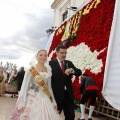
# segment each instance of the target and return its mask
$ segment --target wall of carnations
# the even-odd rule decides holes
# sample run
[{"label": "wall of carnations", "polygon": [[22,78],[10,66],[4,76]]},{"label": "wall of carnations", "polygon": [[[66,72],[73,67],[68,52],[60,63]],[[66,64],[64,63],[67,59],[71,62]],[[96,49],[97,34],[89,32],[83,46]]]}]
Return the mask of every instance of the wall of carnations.
[{"label": "wall of carnations", "polygon": [[[68,49],[67,52],[67,58],[65,59],[71,60],[75,65],[77,67],[81,69],[83,73],[87,73],[90,76],[94,78],[99,88],[99,97],[101,97],[101,92],[103,84],[103,80],[105,68],[106,58],[108,47],[109,38],[110,34],[111,26],[113,18],[113,14],[114,10],[115,0],[91,0],[91,2],[90,2],[81,9],[77,11],[75,15],[68,20],[66,21],[57,28],[54,33],[52,37],[52,40],[50,44],[49,55],[49,59],[53,59],[56,57],[55,50],[56,46],[60,44],[62,44],[66,45]],[[80,86],[78,78],[75,78],[73,85],[75,99],[79,100],[80,98],[79,86]]]}]

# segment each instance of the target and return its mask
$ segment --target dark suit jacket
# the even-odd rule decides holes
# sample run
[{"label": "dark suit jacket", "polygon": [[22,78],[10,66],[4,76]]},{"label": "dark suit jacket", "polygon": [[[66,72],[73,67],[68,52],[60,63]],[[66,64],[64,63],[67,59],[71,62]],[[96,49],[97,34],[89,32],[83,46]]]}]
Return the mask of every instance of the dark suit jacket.
[{"label": "dark suit jacket", "polygon": [[[63,74],[62,70],[57,59],[50,61],[49,63],[52,69],[52,75],[51,80],[52,88],[55,99],[57,103],[61,103],[62,102],[64,97],[65,87],[66,86],[68,94],[69,94],[70,98],[70,99],[73,103],[74,97],[72,85],[72,83],[71,79],[72,75],[66,76],[68,75]],[[65,69],[69,68],[73,68],[74,70],[74,75],[79,76],[82,74],[81,70],[76,68],[71,61],[65,60]]]},{"label": "dark suit jacket", "polygon": [[18,81],[19,84],[19,82],[22,83],[23,82],[25,71],[19,71],[15,79],[19,80]]}]

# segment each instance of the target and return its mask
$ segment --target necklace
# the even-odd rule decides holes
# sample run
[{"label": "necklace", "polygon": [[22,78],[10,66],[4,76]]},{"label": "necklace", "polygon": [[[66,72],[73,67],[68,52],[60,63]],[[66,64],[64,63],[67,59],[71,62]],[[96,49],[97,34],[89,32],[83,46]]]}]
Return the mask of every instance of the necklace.
[{"label": "necklace", "polygon": [[45,70],[45,66],[36,66],[37,70],[40,72],[44,72]]},{"label": "necklace", "polygon": [[44,72],[44,65],[41,69],[41,72]]}]

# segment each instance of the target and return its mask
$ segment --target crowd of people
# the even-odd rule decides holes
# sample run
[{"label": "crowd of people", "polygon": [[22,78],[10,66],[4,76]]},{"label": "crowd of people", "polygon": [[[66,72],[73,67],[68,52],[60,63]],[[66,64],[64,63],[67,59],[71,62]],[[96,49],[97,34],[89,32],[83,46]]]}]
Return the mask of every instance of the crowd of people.
[{"label": "crowd of people", "polygon": [[21,88],[22,82],[24,77],[25,71],[24,72],[24,67],[21,67],[19,71],[18,72],[16,68],[11,70],[10,72],[6,71],[5,70],[3,67],[1,67],[0,72],[0,96],[1,96],[6,93],[9,94],[11,94],[11,97],[14,98],[15,98],[17,93],[18,95]]},{"label": "crowd of people", "polygon": [[[10,86],[6,89],[12,93],[12,97],[14,97],[16,91],[14,91],[17,86],[19,95],[14,109],[13,110],[11,114],[10,120],[62,120],[60,116],[61,112],[63,111],[65,118],[65,120],[75,120],[74,101],[74,95],[72,87],[72,81],[71,79],[73,75],[77,76],[78,78],[80,75],[81,85],[80,90],[83,95],[81,97],[80,103],[81,113],[81,117],[77,119],[80,120],[85,120],[84,112],[85,108],[85,101],[86,103],[88,99],[91,99],[90,105],[90,109],[88,119],[92,120],[92,115],[94,108],[95,102],[97,95],[98,89],[94,80],[90,77],[88,75],[82,74],[82,71],[78,68],[76,68],[72,62],[68,60],[65,60],[67,54],[67,50],[65,46],[63,45],[58,45],[56,48],[56,53],[57,57],[53,60],[49,61],[47,61],[47,51],[43,49],[39,51],[38,52],[32,60],[32,61],[29,68],[25,73],[24,68],[25,67],[21,67],[21,69],[18,73],[17,70],[12,71],[14,72],[8,77],[7,85]],[[1,75],[0,79],[5,79]],[[12,88],[14,85],[14,89]]]}]

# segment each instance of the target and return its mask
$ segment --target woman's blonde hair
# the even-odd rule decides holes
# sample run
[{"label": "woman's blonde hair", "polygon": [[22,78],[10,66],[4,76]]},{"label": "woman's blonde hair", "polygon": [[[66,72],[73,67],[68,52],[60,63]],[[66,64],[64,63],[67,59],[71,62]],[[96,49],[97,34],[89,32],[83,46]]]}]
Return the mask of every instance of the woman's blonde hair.
[{"label": "woman's blonde hair", "polygon": [[40,53],[39,52],[44,51],[46,51],[46,53],[48,52],[44,49],[42,49],[38,51],[37,55],[36,56]]}]

